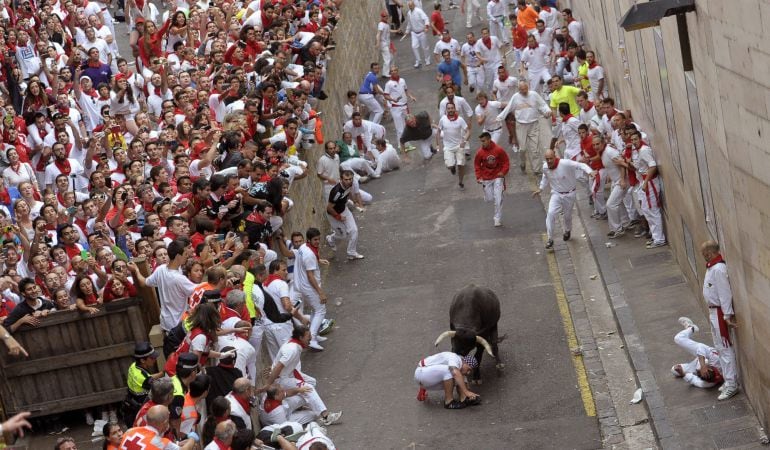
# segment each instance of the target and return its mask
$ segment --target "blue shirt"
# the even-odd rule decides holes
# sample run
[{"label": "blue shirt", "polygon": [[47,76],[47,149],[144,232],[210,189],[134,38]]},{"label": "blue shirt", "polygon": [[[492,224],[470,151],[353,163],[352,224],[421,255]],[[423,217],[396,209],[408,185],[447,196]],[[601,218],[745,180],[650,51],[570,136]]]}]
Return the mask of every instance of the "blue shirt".
[{"label": "blue shirt", "polygon": [[375,94],[374,86],[377,85],[377,74],[373,73],[374,72],[369,72],[366,76],[359,90],[359,94]]},{"label": "blue shirt", "polygon": [[112,74],[110,66],[102,63],[99,67],[90,67],[87,63],[83,67],[82,76],[86,76],[91,79],[94,88],[98,88],[99,83],[104,83],[110,85]]},{"label": "blue shirt", "polygon": [[438,72],[442,75],[447,75],[451,76],[453,83],[458,86],[462,86],[462,81],[461,62],[456,59],[452,59],[447,63],[446,61],[442,61],[437,67]]}]

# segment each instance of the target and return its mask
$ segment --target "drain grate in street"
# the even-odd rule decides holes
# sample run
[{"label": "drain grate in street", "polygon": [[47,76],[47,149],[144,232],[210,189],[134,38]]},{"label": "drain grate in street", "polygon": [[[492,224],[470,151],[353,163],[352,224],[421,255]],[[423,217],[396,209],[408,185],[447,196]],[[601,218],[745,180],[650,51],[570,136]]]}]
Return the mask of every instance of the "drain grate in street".
[{"label": "drain grate in street", "polygon": [[659,251],[659,252],[637,257],[631,258],[629,260],[632,267],[636,268],[648,265],[657,264],[663,263],[671,260],[671,254],[669,250]]},{"label": "drain grate in street", "polygon": [[674,286],[685,282],[684,278],[680,275],[660,279],[654,282],[654,288],[662,288]]},{"label": "drain grate in street", "polygon": [[708,424],[740,418],[748,414],[748,411],[744,402],[732,402],[730,403],[721,403],[717,405],[692,410],[692,414],[694,415],[700,424]]},{"label": "drain grate in street", "polygon": [[713,437],[716,448],[721,449],[728,449],[748,445],[754,443],[758,443],[759,437],[756,427],[726,432]]}]

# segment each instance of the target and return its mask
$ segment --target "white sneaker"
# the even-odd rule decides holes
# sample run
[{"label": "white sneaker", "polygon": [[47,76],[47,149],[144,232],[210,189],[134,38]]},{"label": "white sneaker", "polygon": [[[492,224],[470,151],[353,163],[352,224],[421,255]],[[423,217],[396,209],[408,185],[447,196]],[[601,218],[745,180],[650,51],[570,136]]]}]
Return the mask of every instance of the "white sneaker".
[{"label": "white sneaker", "polygon": [[329,412],[326,417],[321,418],[320,421],[323,426],[329,426],[337,422],[342,416],[342,411],[338,411],[340,412]]},{"label": "white sneaker", "polygon": [[415,62],[414,66],[412,67],[417,68],[421,67],[420,66],[420,63],[419,62]]},{"label": "white sneaker", "polygon": [[678,321],[683,328],[688,328],[692,327],[694,331],[694,332],[698,332],[700,328],[696,325],[694,323],[690,318],[686,317],[683,316],[678,319]]},{"label": "white sneaker", "polygon": [[352,255],[348,255],[348,259],[351,260],[357,260],[364,259],[364,255],[362,255],[358,253]]},{"label": "white sneaker", "polygon": [[732,387],[725,387],[722,391],[720,395],[718,396],[717,400],[720,401],[726,400],[734,396],[738,393],[738,387],[734,387],[730,386]]},{"label": "white sneaker", "polygon": [[333,235],[327,235],[326,238],[327,245],[335,252],[337,251],[335,239],[334,239]]},{"label": "white sneaker", "polygon": [[430,59],[429,59],[425,61],[425,66],[430,66],[431,64],[431,63]]},{"label": "white sneaker", "polygon": [[324,342],[328,340],[329,339],[323,336],[318,335],[317,337],[316,335],[316,340],[319,342]]},{"label": "white sneaker", "polygon": [[502,225],[501,220],[499,219],[494,219],[494,226],[497,227],[501,227]]},{"label": "white sneaker", "polygon": [[317,342],[319,341],[315,340],[309,343],[308,347],[314,350],[318,351],[322,351],[325,349]]}]

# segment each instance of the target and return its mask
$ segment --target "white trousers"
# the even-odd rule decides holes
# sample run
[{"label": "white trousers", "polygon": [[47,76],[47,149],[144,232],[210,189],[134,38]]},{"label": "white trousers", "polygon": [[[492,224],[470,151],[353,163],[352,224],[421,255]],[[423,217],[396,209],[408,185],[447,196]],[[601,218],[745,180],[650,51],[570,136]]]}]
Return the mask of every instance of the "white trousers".
[{"label": "white trousers", "polygon": [[359,94],[358,98],[361,103],[366,106],[369,112],[368,120],[380,124],[384,111],[381,105],[373,94]]},{"label": "white trousers", "polygon": [[659,180],[656,177],[648,182],[647,191],[639,189],[637,193],[637,197],[640,208],[649,225],[652,238],[655,243],[661,243],[666,241],[666,237],[663,228],[663,224],[659,201],[661,193]]},{"label": "white trousers", "polygon": [[481,14],[481,10],[479,0],[465,0],[466,25],[466,28],[471,28],[473,24],[472,25],[472,21],[474,14],[477,15],[480,20],[482,20]]},{"label": "white trousers", "polygon": [[274,361],[277,354],[281,346],[287,342],[291,337],[293,329],[293,322],[291,321],[281,323],[272,323],[264,327],[265,340],[267,348],[271,361]]},{"label": "white trousers", "polygon": [[733,347],[728,340],[730,336],[723,336],[720,331],[717,308],[709,308],[709,316],[714,346],[719,354],[719,361],[723,377],[725,381],[725,386],[737,388],[737,366],[735,353]]},{"label": "white trousers", "polygon": [[506,29],[503,22],[505,17],[501,16],[501,17],[488,17],[489,28],[490,34],[496,36],[502,43],[506,44],[510,42],[510,33]]},{"label": "white trousers", "polygon": [[571,231],[572,225],[572,217],[576,196],[576,191],[575,189],[565,194],[554,191],[551,192],[546,220],[546,226],[548,239],[552,241],[557,218],[560,213],[563,214],[563,228],[564,232]]},{"label": "white trousers", "polygon": [[[425,32],[417,33],[415,32],[411,32],[411,45],[415,59],[415,63],[418,64],[424,61],[427,65],[430,61],[431,56],[427,42],[427,37]],[[421,57],[420,53],[421,48],[424,57]]]},{"label": "white trousers", "polygon": [[594,201],[594,212],[598,214],[607,214],[605,191],[605,169],[601,168],[598,172],[598,175],[594,178],[593,185],[592,194]]},{"label": "white trousers", "polygon": [[361,174],[368,176],[372,176],[375,175],[375,171],[371,164],[367,159],[360,157],[354,157],[346,160],[340,164],[340,168],[343,169],[350,170],[356,173]]},{"label": "white trousers", "polygon": [[539,142],[540,134],[540,123],[537,119],[535,122],[527,123],[516,122],[516,138],[519,145],[519,149],[520,165],[526,165],[528,159],[531,170],[536,174],[542,173],[542,158],[540,152]]},{"label": "white trousers", "polygon": [[389,144],[383,152],[378,152],[376,157],[377,161],[377,165],[375,171],[376,175],[379,176],[384,172],[391,171],[400,168],[400,159],[397,150]]},{"label": "white trousers", "polygon": [[417,141],[413,141],[414,145],[418,148],[422,156],[425,160],[429,160],[432,156],[431,145],[433,141],[433,137],[426,139]]},{"label": "white trousers", "polygon": [[414,378],[418,384],[427,390],[444,390],[443,382],[452,379],[453,377],[448,365],[432,365],[434,366],[421,367],[417,367],[415,371]]},{"label": "white trousers", "polygon": [[487,63],[483,65],[484,80],[483,81],[483,90],[488,93],[490,93],[493,87],[493,84],[497,73],[497,69],[501,63],[497,62],[495,63]]},{"label": "white trousers", "polygon": [[636,197],[636,192],[639,186],[638,184],[634,186],[630,186],[625,195],[623,201],[627,212],[629,216],[630,220],[635,220],[640,218],[641,214],[638,205],[638,200]]},{"label": "white trousers", "polygon": [[467,66],[468,82],[469,87],[482,91],[486,88],[485,81],[486,77],[485,72],[483,65],[476,67]]},{"label": "white trousers", "polygon": [[[528,70],[527,75],[527,79],[529,83],[529,89],[538,93],[542,94],[547,83],[552,77],[547,69],[543,69],[539,71]],[[541,81],[544,83],[541,85]]]},{"label": "white trousers", "polygon": [[399,142],[402,133],[405,127],[405,122],[408,108],[405,106],[390,106],[390,112],[393,122],[395,130],[396,137],[394,142]]},{"label": "white trousers", "polygon": [[618,231],[630,221],[624,204],[624,200],[626,189],[621,187],[619,183],[613,182],[610,195],[607,201],[606,206],[610,231]]},{"label": "white trousers", "polygon": [[279,385],[287,389],[291,389],[306,386],[311,388],[309,392],[308,391],[297,395],[305,401],[305,406],[318,416],[328,408],[320,397],[315,389],[316,384],[316,380],[305,373],[300,373],[304,380],[304,382],[292,377],[282,378],[277,379]]},{"label": "white trousers", "polygon": [[321,302],[319,295],[313,290],[298,292],[302,300],[302,301],[313,309],[310,320],[310,329],[312,340],[316,342],[316,337],[326,315],[326,304]]},{"label": "white trousers", "polygon": [[504,178],[496,178],[493,180],[484,180],[481,182],[484,192],[484,198],[485,202],[494,201],[494,220],[501,220],[503,195],[504,186],[505,186]]},{"label": "white trousers", "polygon": [[384,76],[389,76],[390,72],[390,67],[392,60],[392,54],[389,45],[380,44],[380,50],[383,62],[382,64],[381,73]]},{"label": "white trousers", "polygon": [[337,219],[327,213],[327,217],[329,221],[332,231],[332,239],[337,240],[348,238],[347,254],[354,257],[357,253],[358,228],[355,219],[350,210],[346,208],[341,215],[344,219],[344,221],[337,220]]},{"label": "white trousers", "polygon": [[693,333],[692,327],[688,327],[675,335],[674,342],[680,347],[686,351],[695,358],[691,363],[681,364],[685,373],[697,371],[700,367],[698,360],[699,355],[705,357],[710,365],[719,366],[719,354],[716,349],[705,344],[692,340],[691,337]]}]

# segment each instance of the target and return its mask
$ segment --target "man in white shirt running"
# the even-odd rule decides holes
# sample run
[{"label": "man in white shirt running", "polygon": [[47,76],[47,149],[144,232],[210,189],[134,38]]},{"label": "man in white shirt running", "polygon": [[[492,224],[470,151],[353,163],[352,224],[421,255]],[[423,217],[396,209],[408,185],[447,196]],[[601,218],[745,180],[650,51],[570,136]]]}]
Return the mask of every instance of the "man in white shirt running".
[{"label": "man in white shirt running", "polygon": [[465,161],[464,148],[470,137],[470,129],[465,120],[459,117],[455,105],[451,103],[446,105],[446,115],[442,116],[438,123],[440,146],[443,150],[445,163],[447,167],[453,175],[457,172],[458,178],[458,184],[460,189],[464,189]]}]

